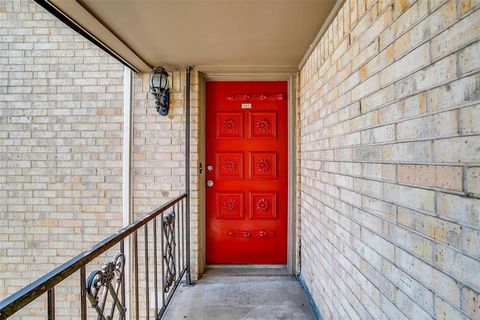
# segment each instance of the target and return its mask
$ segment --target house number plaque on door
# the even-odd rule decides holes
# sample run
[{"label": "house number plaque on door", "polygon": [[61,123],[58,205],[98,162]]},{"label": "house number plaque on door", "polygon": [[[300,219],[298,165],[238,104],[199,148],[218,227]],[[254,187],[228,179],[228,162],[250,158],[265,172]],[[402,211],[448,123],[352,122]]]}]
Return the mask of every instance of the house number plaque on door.
[{"label": "house number plaque on door", "polygon": [[241,106],[242,109],[251,109],[252,107],[251,103],[242,103]]}]

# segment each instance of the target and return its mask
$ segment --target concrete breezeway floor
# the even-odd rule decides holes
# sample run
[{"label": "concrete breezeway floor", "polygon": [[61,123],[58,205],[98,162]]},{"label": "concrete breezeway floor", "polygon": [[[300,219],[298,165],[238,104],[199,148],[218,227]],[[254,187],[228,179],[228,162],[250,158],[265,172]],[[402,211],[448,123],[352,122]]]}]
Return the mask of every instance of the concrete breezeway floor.
[{"label": "concrete breezeway floor", "polygon": [[285,268],[275,268],[269,267],[265,268],[235,267],[209,267],[201,279],[192,288],[181,285],[173,298],[164,318],[169,320],[186,319],[205,320],[209,319],[220,320],[231,320],[238,319],[247,320],[300,319],[315,319],[312,309],[299,282],[292,276],[288,274]]}]

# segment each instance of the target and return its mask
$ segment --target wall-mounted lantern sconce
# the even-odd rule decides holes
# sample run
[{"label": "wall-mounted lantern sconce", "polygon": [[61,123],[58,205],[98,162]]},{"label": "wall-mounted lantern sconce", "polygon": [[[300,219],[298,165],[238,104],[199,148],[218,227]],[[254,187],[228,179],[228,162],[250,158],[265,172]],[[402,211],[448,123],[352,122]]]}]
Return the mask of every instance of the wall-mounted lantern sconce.
[{"label": "wall-mounted lantern sconce", "polygon": [[170,101],[170,94],[168,84],[168,79],[169,73],[162,67],[157,67],[150,73],[150,93],[155,97],[156,103],[156,108],[158,113],[163,116],[167,115],[169,111]]}]

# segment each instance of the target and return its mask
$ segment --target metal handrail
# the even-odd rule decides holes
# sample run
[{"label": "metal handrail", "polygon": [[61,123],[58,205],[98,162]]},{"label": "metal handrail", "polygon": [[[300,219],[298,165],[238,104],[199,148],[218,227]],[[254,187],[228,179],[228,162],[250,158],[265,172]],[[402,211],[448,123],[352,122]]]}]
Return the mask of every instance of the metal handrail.
[{"label": "metal handrail", "polygon": [[[96,245],[71,259],[15,293],[0,302],[0,319],[6,319],[21,309],[28,304],[47,292],[49,293],[49,300],[51,299],[50,294],[54,296],[53,292],[49,291],[54,287],[68,277],[79,270],[84,274],[84,267],[94,259],[138,230],[176,204],[185,198],[188,198],[187,194],[183,194],[155,209],[146,215],[136,220],[129,225],[96,244]],[[185,270],[178,273],[183,277]],[[185,255],[189,256],[188,251]],[[185,230],[188,234],[189,230]],[[187,215],[186,220],[189,220]],[[177,283],[174,288],[179,284]]]}]

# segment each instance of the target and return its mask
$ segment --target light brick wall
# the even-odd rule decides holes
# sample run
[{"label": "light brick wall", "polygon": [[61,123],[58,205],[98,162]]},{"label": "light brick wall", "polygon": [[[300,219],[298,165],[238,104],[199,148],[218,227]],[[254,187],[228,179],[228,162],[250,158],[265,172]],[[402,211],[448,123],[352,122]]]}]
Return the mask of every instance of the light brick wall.
[{"label": "light brick wall", "polygon": [[480,192],[479,188],[480,158],[480,2],[473,0],[347,0],[301,71],[300,100],[300,155],[301,271],[324,319],[368,318],[453,319],[480,319]]},{"label": "light brick wall", "polygon": [[[0,0],[0,139],[0,299],[16,291],[119,229],[122,224],[123,66],[57,20],[31,0]],[[184,192],[184,162],[185,117],[184,112],[185,72],[173,71],[171,75],[171,109],[168,117],[161,117],[155,112],[154,101],[148,94],[148,73],[134,75],[134,103],[133,190],[134,214],[136,218]],[[198,271],[198,221],[197,217],[198,195],[198,74],[193,72],[191,85],[192,129],[191,134],[192,198],[192,277],[196,280]],[[65,318],[78,318],[78,274],[65,282],[57,293],[57,316]],[[44,319],[45,301],[44,296],[14,318]],[[108,258],[102,257],[88,271],[98,267]],[[139,269],[144,269],[142,257]]]},{"label": "light brick wall", "polygon": [[[133,162],[133,197],[135,218],[141,216],[162,204],[180,195],[185,193],[185,84],[186,76],[184,71],[170,71],[170,78],[171,106],[168,116],[162,117],[156,111],[154,98],[148,93],[149,87],[149,73],[140,73],[135,78],[134,85],[133,127],[134,131]],[[198,275],[198,216],[198,177],[199,159],[198,152],[199,94],[198,73],[192,70],[190,87],[191,93],[190,105],[191,111],[190,119],[191,127],[190,159],[191,185],[191,242],[192,275],[195,280]]]},{"label": "light brick wall", "polygon": [[[0,300],[16,291],[119,229],[122,223],[122,178],[123,66],[105,53],[71,30],[30,0],[0,0]],[[79,319],[78,275],[61,285],[57,293],[57,314],[61,317]],[[22,312],[26,319],[45,319],[45,299],[42,298]]]}]

